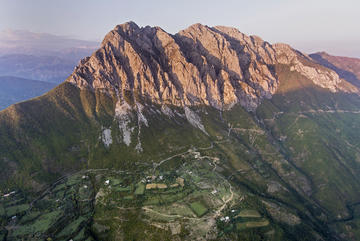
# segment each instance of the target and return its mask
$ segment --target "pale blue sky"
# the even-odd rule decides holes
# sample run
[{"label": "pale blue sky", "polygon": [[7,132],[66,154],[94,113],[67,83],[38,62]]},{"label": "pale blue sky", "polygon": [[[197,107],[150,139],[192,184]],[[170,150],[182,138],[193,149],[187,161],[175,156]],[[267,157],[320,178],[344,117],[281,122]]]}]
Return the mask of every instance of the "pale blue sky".
[{"label": "pale blue sky", "polygon": [[135,21],[139,26],[152,25],[159,26],[169,32],[174,33],[194,23],[199,22],[210,26],[221,25],[232,26],[247,34],[255,34],[272,43],[277,42],[285,42],[307,53],[325,50],[330,53],[334,54],[360,57],[360,34],[359,27],[360,1],[354,0],[236,0],[179,0],[175,1],[167,0],[78,0],[0,0],[0,30],[9,29],[20,29],[38,32],[46,32],[59,35],[66,35],[83,39],[100,41],[108,31],[116,25],[130,20]]}]

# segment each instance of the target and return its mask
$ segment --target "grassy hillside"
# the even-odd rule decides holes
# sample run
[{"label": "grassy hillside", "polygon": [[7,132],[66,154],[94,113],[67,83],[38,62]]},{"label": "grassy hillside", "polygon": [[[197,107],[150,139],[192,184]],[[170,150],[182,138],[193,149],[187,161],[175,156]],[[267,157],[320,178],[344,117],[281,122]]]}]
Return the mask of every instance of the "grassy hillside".
[{"label": "grassy hillside", "polygon": [[[254,113],[245,111],[239,104],[228,111],[221,111],[205,106],[192,107],[191,112],[200,117],[206,133],[190,124],[181,108],[171,107],[172,114],[162,111],[161,107],[137,97],[128,96],[129,102],[133,108],[129,115],[130,136],[131,142],[128,146],[123,140],[123,130],[115,116],[116,96],[87,90],[81,90],[70,84],[64,83],[43,96],[14,105],[0,113],[0,177],[2,194],[15,190],[27,194],[25,199],[9,204],[7,198],[0,199],[0,214],[4,210],[2,221],[6,230],[0,231],[9,237],[27,237],[31,232],[22,228],[27,225],[31,228],[40,220],[47,220],[44,230],[37,230],[37,237],[48,238],[62,237],[68,239],[82,235],[88,239],[113,240],[117,237],[140,240],[146,235],[151,240],[188,240],[199,236],[208,240],[357,240],[359,214],[360,162],[360,98],[354,94],[332,93],[315,85],[301,75],[290,71],[288,66],[278,65],[276,70],[280,83],[279,89],[271,99],[266,99]],[[83,212],[84,206],[73,205],[71,200],[84,200],[76,195],[90,195],[91,205]],[[70,216],[65,213],[54,213],[58,205],[66,205],[72,210],[77,210],[75,215]],[[49,214],[39,219],[30,219],[36,210]],[[39,205],[31,208],[26,206],[36,198]],[[144,108],[141,114],[135,107],[140,102]],[[39,204],[45,198],[50,205],[44,207]],[[88,176],[92,182],[80,179],[82,175]],[[8,213],[19,217],[13,222]],[[61,204],[56,204],[56,199],[63,200]],[[145,230],[143,234],[138,232],[138,228]],[[85,184],[89,192],[83,190]],[[137,148],[140,142],[142,151]],[[72,223],[69,227],[63,223]]]},{"label": "grassy hillside", "polygon": [[80,90],[69,83],[64,83],[45,95],[31,100],[14,105],[0,113],[0,124],[1,142],[0,146],[1,166],[8,167],[2,169],[1,182],[5,186],[14,184],[31,188],[31,184],[27,180],[32,179],[36,182],[42,183],[49,178],[55,178],[60,175],[82,168],[100,168],[104,167],[125,168],[137,160],[149,161],[154,157],[161,157],[191,145],[207,138],[198,131],[194,132],[188,122],[180,117],[177,123],[161,115],[149,119],[149,125],[153,128],[143,128],[141,137],[144,151],[139,154],[134,150],[135,142],[129,147],[120,142],[107,149],[99,139],[103,127],[113,127],[116,134],[117,123],[113,119],[116,98],[99,93],[94,93],[87,90]]}]

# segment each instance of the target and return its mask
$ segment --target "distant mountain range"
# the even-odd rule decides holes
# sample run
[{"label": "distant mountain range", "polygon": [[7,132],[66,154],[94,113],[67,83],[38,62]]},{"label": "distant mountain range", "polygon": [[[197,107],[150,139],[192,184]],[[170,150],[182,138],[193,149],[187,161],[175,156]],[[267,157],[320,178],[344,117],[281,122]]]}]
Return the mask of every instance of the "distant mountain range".
[{"label": "distant mountain range", "polygon": [[78,62],[80,58],[76,57],[72,59],[65,59],[55,56],[42,56],[26,55],[15,54],[11,55],[0,56],[0,76],[11,76],[25,78],[30,79],[34,79],[58,84],[68,77]]},{"label": "distant mountain range", "polygon": [[88,41],[75,39],[67,37],[54,35],[46,33],[36,33],[28,31],[20,30],[7,30],[0,32],[0,55],[15,54],[34,55],[38,56],[49,55],[56,55],[60,54],[60,56],[65,52],[70,51],[74,49],[88,49],[95,50],[99,45],[99,43],[94,41]]},{"label": "distant mountain range", "polygon": [[28,32],[30,31],[9,30],[0,32],[0,76],[11,76],[57,83],[60,83],[69,76],[80,59],[90,55],[99,45],[99,43],[68,38],[49,34]]},{"label": "distant mountain range", "polygon": [[28,31],[10,30],[0,32],[0,94],[0,110],[12,104],[43,94],[68,77],[82,58],[90,55],[98,46],[99,42],[86,41],[48,34],[33,33]]}]

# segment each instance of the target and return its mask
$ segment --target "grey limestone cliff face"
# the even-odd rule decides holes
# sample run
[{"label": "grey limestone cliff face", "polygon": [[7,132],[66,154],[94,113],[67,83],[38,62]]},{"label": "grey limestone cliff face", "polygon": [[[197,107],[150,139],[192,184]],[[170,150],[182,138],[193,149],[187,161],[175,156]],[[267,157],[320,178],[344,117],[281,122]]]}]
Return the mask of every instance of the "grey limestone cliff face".
[{"label": "grey limestone cliff face", "polygon": [[341,90],[339,84],[342,80],[334,71],[324,68],[317,68],[305,63],[313,61],[308,57],[284,44],[276,44],[272,45],[256,36],[248,36],[233,28],[218,26],[213,28],[199,24],[195,24],[173,36],[160,28],[147,26],[141,28],[131,21],[117,26],[105,36],[101,46],[92,56],[81,61],[67,81],[76,85],[81,88],[97,89],[110,93],[117,93],[122,100],[125,90],[144,97],[155,103],[181,106],[208,105],[218,109],[228,109],[238,103],[249,111],[254,110],[260,104],[262,99],[271,97],[276,91],[279,84],[275,69],[276,64],[290,65],[292,71],[297,71],[311,80],[316,84],[333,92]]}]

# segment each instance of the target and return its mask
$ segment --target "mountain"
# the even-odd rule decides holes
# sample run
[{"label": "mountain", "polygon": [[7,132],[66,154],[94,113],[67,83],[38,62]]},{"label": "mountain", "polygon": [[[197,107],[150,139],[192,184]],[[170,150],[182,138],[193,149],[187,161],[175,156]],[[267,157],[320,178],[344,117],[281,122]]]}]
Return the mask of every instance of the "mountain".
[{"label": "mountain", "polygon": [[35,33],[27,31],[15,30],[7,30],[0,32],[0,76],[11,76],[29,79],[33,79],[51,82],[59,84],[71,74],[74,68],[82,58],[90,55],[100,44],[96,42],[73,39],[65,37],[42,33]]},{"label": "mountain", "polygon": [[12,104],[32,98],[42,95],[50,90],[55,87],[55,84],[39,81],[19,78],[15,77],[7,76],[0,76],[0,110],[4,109]]},{"label": "mountain", "polygon": [[[0,110],[14,103],[38,96],[55,87],[54,83],[59,84],[70,75],[81,59],[90,55],[97,48],[99,44],[95,42],[72,39],[64,37],[47,34],[40,34],[27,31],[20,31],[8,30],[0,33],[0,66],[1,90]],[[24,82],[29,79],[28,83]]]},{"label": "mountain", "polygon": [[352,83],[353,84],[358,87],[360,86],[360,59],[354,58],[335,56],[330,55],[325,52],[318,52],[320,53],[315,53],[310,55],[311,58],[323,65],[335,71],[340,77],[345,79]]},{"label": "mountain", "polygon": [[52,55],[60,53],[60,54],[64,51],[83,49],[84,50],[88,49],[93,50],[98,47],[98,42],[92,41],[88,41],[75,39],[64,36],[59,36],[46,33],[36,33],[24,30],[12,30],[11,29],[0,32],[0,55],[18,54],[31,55],[41,56]]},{"label": "mountain", "polygon": [[174,35],[167,33],[159,27],[140,27],[130,21],[116,27],[106,35],[99,49],[81,61],[67,80],[43,96],[13,105],[0,112],[0,209],[1,223],[0,238],[7,240],[47,240],[265,240],[359,240],[360,136],[360,106],[359,89],[332,70],[285,44],[271,44],[256,36],[248,36],[231,27],[212,27],[196,24]]},{"label": "mountain", "polygon": [[16,54],[0,56],[0,76],[13,76],[23,78],[37,79],[38,80],[59,84],[70,75],[81,58],[92,54],[88,50],[88,54],[84,52],[82,57],[77,56],[66,58],[55,56],[40,56],[30,55]]}]

